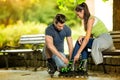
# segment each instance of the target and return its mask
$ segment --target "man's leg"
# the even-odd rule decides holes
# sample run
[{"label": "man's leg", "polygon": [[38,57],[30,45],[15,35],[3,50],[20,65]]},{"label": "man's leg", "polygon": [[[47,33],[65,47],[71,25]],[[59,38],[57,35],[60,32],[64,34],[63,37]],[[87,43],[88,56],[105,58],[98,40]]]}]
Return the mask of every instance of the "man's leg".
[{"label": "man's leg", "polygon": [[[58,77],[59,76],[72,76],[73,74],[73,73],[72,70],[71,72],[72,68],[71,66],[73,62],[69,61],[70,62],[66,65],[60,58],[55,55],[54,54],[52,58],[54,59],[54,60],[57,66],[59,73]],[[62,56],[66,57],[65,54],[62,53],[61,52]]]},{"label": "man's leg", "polygon": [[[63,67],[66,67],[67,66],[58,56],[54,55],[53,54],[52,58],[55,62],[58,69],[58,70]],[[62,56],[66,57],[64,53],[60,53],[63,55]]]},{"label": "man's leg", "polygon": [[57,68],[55,61],[52,59],[52,55],[51,51],[47,48],[45,48],[45,54],[47,62],[48,72],[48,73],[52,75],[56,72]]},{"label": "man's leg", "polygon": [[[85,48],[82,52],[81,54],[82,58],[83,59],[87,59],[88,57],[88,50],[86,49],[90,48],[91,50],[92,44],[94,39],[92,38],[90,39],[89,40],[89,41]],[[77,54],[77,52],[81,45],[78,43],[78,42],[77,40],[72,54],[71,60],[73,60],[75,55]]]}]

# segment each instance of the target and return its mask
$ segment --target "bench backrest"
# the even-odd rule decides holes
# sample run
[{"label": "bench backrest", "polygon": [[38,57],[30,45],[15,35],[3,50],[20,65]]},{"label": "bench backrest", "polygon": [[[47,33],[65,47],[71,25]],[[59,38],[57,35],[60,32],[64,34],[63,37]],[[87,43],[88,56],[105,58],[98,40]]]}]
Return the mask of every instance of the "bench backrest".
[{"label": "bench backrest", "polygon": [[36,34],[32,35],[33,34],[29,35],[23,35],[20,37],[19,44],[36,44],[45,43],[45,35],[43,34]]},{"label": "bench backrest", "polygon": [[120,43],[120,31],[113,31],[111,32],[110,33],[110,34],[112,37],[114,43]]}]

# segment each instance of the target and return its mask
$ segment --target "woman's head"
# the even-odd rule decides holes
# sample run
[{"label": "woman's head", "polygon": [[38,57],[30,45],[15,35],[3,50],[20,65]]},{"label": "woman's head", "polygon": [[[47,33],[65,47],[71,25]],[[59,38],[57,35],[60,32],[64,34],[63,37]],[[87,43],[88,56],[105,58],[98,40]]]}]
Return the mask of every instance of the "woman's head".
[{"label": "woman's head", "polygon": [[83,2],[82,4],[77,5],[75,9],[76,13],[79,18],[84,19],[84,23],[85,29],[85,31],[87,27],[87,23],[90,16],[90,14],[87,4]]}]

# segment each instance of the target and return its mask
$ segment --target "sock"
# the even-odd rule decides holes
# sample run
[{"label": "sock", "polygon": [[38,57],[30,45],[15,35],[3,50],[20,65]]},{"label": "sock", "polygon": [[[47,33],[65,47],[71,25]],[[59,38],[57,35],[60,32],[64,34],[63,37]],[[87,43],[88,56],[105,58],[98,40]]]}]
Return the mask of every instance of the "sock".
[{"label": "sock", "polygon": [[53,61],[52,58],[48,58],[47,61],[50,63]]},{"label": "sock", "polygon": [[55,61],[51,58],[49,58],[47,59],[48,63],[51,63],[55,69],[56,71],[57,69],[57,67]]}]

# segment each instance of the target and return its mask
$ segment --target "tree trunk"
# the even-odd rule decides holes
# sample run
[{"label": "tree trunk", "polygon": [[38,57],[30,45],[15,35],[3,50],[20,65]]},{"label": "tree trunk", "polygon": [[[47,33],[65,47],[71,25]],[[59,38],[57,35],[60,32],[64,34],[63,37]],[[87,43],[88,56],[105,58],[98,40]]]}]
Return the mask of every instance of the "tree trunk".
[{"label": "tree trunk", "polygon": [[[120,31],[120,0],[113,0],[113,31]],[[116,49],[120,49],[120,43],[114,43],[114,44],[116,48]]]},{"label": "tree trunk", "polygon": [[120,30],[120,0],[113,0],[113,30],[115,31]]}]

